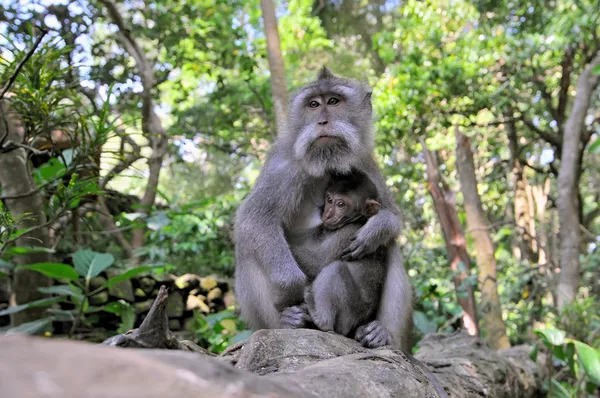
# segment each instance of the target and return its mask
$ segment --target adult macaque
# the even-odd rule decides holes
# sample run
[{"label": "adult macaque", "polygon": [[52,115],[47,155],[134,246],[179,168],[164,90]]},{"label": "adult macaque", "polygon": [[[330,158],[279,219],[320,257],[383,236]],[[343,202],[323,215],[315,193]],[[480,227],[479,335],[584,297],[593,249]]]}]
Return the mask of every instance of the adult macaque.
[{"label": "adult macaque", "polygon": [[279,328],[283,325],[302,325],[306,316],[303,295],[307,282],[307,275],[293,257],[288,242],[320,225],[325,191],[332,175],[349,173],[354,170],[364,173],[376,186],[382,209],[360,228],[343,254],[345,260],[360,259],[382,247],[386,250],[386,274],[376,319],[358,328],[355,338],[365,346],[394,345],[409,351],[412,325],[412,292],[395,239],[400,234],[401,224],[398,208],[384,181],[372,154],[373,150],[371,91],[367,86],[356,81],[336,77],[324,67],[316,81],[302,87],[292,96],[289,107],[288,130],[281,133],[274,144],[252,191],[237,211],[235,225],[236,257],[236,293],[242,316],[252,329]]},{"label": "adult macaque", "polygon": [[357,231],[365,224],[368,219],[379,212],[380,205],[377,201],[377,188],[363,173],[356,172],[348,175],[341,175],[334,178],[335,183],[327,188],[325,195],[325,203],[322,218],[322,226],[307,237],[303,244],[298,247],[292,246],[294,257],[309,276],[311,272],[317,273],[316,279],[306,288],[304,297],[308,314],[315,326],[324,331],[331,331],[348,336],[359,326],[375,319],[386,271],[385,264],[386,248],[381,247],[359,260],[351,261],[340,260],[342,255],[351,242]]}]

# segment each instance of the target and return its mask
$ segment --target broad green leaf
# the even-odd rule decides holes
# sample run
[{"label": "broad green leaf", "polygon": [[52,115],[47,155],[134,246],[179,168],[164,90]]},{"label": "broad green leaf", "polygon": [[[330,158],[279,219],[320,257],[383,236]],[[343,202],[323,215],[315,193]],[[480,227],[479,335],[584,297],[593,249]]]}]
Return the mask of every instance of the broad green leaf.
[{"label": "broad green leaf", "polygon": [[420,311],[414,311],[413,317],[415,325],[422,334],[433,333],[437,331],[437,324],[429,319],[426,314]]},{"label": "broad green leaf", "polygon": [[74,290],[75,286],[63,285],[57,285],[55,286],[38,288],[39,291],[43,293],[50,294],[56,294],[60,296],[74,296],[78,295],[81,296],[81,291],[79,294]]},{"label": "broad green leaf", "polygon": [[103,271],[109,267],[114,263],[114,258],[111,254],[94,252],[90,250],[79,250],[74,254],[73,259],[74,266],[77,273],[83,277],[88,281],[92,278],[99,275]]},{"label": "broad green leaf", "polygon": [[112,286],[121,282],[129,279],[136,275],[141,274],[139,273],[149,272],[161,269],[165,267],[159,266],[141,266],[143,267],[134,268],[127,271],[122,274],[113,277],[108,280],[103,286],[105,288]]},{"label": "broad green leaf", "polygon": [[65,264],[59,263],[40,263],[28,265],[18,266],[17,269],[26,269],[36,271],[41,273],[49,277],[54,279],[65,278],[71,281],[77,281],[79,277],[76,271],[70,266]]},{"label": "broad green leaf", "polygon": [[594,348],[582,342],[578,341],[573,341],[578,355],[579,360],[584,368],[585,372],[592,381],[600,386],[600,350]]},{"label": "broad green leaf", "polygon": [[48,317],[40,319],[30,322],[24,323],[18,326],[11,328],[7,330],[6,335],[17,334],[34,334],[41,331],[46,329],[52,322],[56,318],[52,317]]},{"label": "broad green leaf", "polygon": [[231,319],[224,319],[220,321],[220,322],[224,329],[228,330],[230,332],[236,332],[237,328],[235,320]]},{"label": "broad green leaf", "polygon": [[46,307],[51,305],[62,300],[62,297],[54,297],[50,298],[46,298],[38,300],[28,303],[10,307],[0,312],[0,316],[3,316],[22,311],[29,308]]},{"label": "broad green leaf", "polygon": [[535,362],[537,362],[537,358],[539,350],[539,346],[538,344],[534,344],[533,348],[529,355],[530,359]]},{"label": "broad green leaf", "polygon": [[559,346],[565,343],[565,332],[561,330],[547,328],[549,329],[539,329],[534,331],[535,334],[542,338],[543,341],[555,346]]},{"label": "broad green leaf", "polygon": [[592,73],[596,74],[600,74],[600,65],[598,65],[592,69]]}]

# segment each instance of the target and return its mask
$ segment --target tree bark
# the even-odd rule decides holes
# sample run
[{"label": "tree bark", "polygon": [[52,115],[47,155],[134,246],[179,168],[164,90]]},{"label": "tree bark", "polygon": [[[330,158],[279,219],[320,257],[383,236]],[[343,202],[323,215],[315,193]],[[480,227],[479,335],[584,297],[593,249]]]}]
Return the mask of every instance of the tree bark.
[{"label": "tree bark", "polygon": [[477,188],[477,183],[473,155],[470,146],[470,140],[459,131],[458,127],[455,127],[456,147],[456,161],[467,220],[468,227],[475,242],[477,263],[479,267],[479,282],[481,294],[481,310],[485,329],[487,333],[487,341],[490,346],[497,349],[506,348],[510,346],[502,316],[502,310],[497,289],[497,269],[495,257],[495,252],[490,234],[491,225],[485,215]]},{"label": "tree bark", "polygon": [[518,260],[531,262],[533,255],[531,235],[527,233],[530,225],[529,214],[529,206],[527,192],[528,183],[524,173],[524,168],[519,158],[519,151],[520,151],[517,132],[515,124],[510,114],[505,114],[505,119],[508,120],[505,126],[507,134],[509,145],[510,160],[512,169],[512,177],[514,200],[514,221],[517,228],[517,233],[513,235],[513,239],[512,243],[513,249],[513,253]]},{"label": "tree bark", "polygon": [[[35,228],[15,241],[16,246],[34,248],[48,248],[49,237],[46,216],[43,209],[43,198],[40,192],[36,190],[36,185],[29,170],[26,149],[10,147],[10,143],[21,143],[21,136],[18,130],[19,120],[6,101],[0,101],[0,184],[4,195],[14,199],[6,199],[4,203],[14,219],[18,220],[16,225],[18,229]],[[39,292],[37,288],[51,286],[51,279],[37,272],[28,270],[16,270],[13,276],[10,305],[14,306],[23,304],[46,297]],[[45,310],[44,308],[30,308],[23,311],[11,314],[11,325],[15,326],[41,318]],[[14,261],[15,265],[32,264],[51,261],[50,253],[30,253],[24,255],[16,256]]]},{"label": "tree bark", "polygon": [[[152,149],[152,154],[148,160],[149,175],[146,188],[140,203],[140,212],[149,215],[155,202],[162,164],[167,151],[168,137],[154,108],[154,102],[152,98],[152,93],[155,83],[153,66],[131,33],[113,0],[100,0],[105,6],[113,22],[119,29],[119,35],[124,48],[135,61],[143,88],[141,95],[142,101],[142,132]],[[131,250],[133,253],[144,245],[145,229],[141,228],[132,232]],[[134,259],[134,263],[138,263],[138,259]]]},{"label": "tree bark", "polygon": [[[463,287],[462,283],[468,276],[471,268],[470,259],[466,250],[466,242],[462,228],[458,219],[455,200],[455,194],[448,189],[442,190],[442,185],[447,188],[441,181],[441,177],[439,173],[439,168],[435,159],[427,147],[425,141],[421,140],[426,164],[428,188],[433,200],[435,209],[439,219],[445,242],[451,269],[454,274],[453,281],[455,286],[457,301],[463,310],[462,322],[464,327],[470,335],[479,336],[479,330],[477,310],[473,289],[469,286]],[[459,268],[461,261],[464,266]]]},{"label": "tree bark", "polygon": [[261,0],[261,8],[263,16],[264,26],[267,43],[267,49],[269,65],[271,76],[272,95],[277,129],[277,133],[281,134],[286,131],[287,121],[287,94],[285,68],[281,50],[276,17],[273,2],[272,0]]},{"label": "tree bark", "polygon": [[600,64],[600,52],[598,52],[590,63],[585,67],[578,80],[575,96],[571,112],[565,123],[562,144],[561,162],[557,180],[558,190],[557,204],[559,217],[560,266],[561,270],[557,290],[558,309],[561,310],[575,299],[578,290],[580,277],[579,267],[580,243],[581,239],[580,234],[579,188],[580,164],[583,155],[582,140],[582,132],[593,92],[598,84],[600,76],[593,73],[593,69]]}]

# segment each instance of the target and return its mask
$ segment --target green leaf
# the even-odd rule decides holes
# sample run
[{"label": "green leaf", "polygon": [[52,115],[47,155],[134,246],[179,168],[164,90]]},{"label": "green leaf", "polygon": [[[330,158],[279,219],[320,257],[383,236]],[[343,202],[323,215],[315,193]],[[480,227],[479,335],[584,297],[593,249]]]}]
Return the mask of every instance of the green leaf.
[{"label": "green leaf", "polygon": [[588,150],[589,153],[600,153],[600,138],[596,138],[595,141],[590,144],[587,150]]},{"label": "green leaf", "polygon": [[139,273],[149,272],[161,269],[165,267],[159,266],[144,266],[140,267],[134,268],[122,273],[124,274],[117,275],[109,279],[103,286],[105,288],[112,286],[121,282],[129,279],[136,275],[141,274]]},{"label": "green leaf", "polygon": [[34,334],[38,332],[46,329],[52,322],[56,318],[52,317],[48,317],[40,319],[30,322],[24,323],[18,326],[11,328],[6,331],[6,335],[17,334]]},{"label": "green leaf", "polygon": [[70,266],[65,264],[59,263],[40,263],[28,265],[18,266],[17,269],[26,269],[36,271],[41,273],[49,277],[54,279],[65,278],[71,281],[77,281],[79,277],[76,271]]},{"label": "green leaf", "polygon": [[556,329],[552,329],[539,329],[534,331],[535,334],[542,338],[544,342],[555,346],[559,346],[565,343],[565,332],[561,330]]},{"label": "green leaf", "polygon": [[573,341],[578,355],[579,360],[581,363],[588,377],[596,384],[600,385],[600,350],[594,348],[582,342],[578,341]]},{"label": "green leaf", "polygon": [[599,74],[600,76],[600,65],[598,65],[592,69],[592,73],[597,74]]},{"label": "green leaf", "polygon": [[74,315],[75,310],[66,310],[50,308],[46,311],[54,317],[56,321],[69,322],[71,322],[75,320],[75,313]]},{"label": "green leaf", "polygon": [[8,314],[16,313],[29,308],[46,307],[51,305],[57,302],[61,301],[62,297],[52,297],[50,298],[46,298],[38,300],[24,304],[19,305],[10,307],[0,312],[0,316],[10,315]]},{"label": "green leaf", "polygon": [[529,356],[532,361],[537,362],[537,358],[539,350],[539,345],[537,344],[536,343],[533,347],[532,351],[530,352]]},{"label": "green leaf", "polygon": [[56,285],[56,286],[37,288],[40,292],[48,294],[56,294],[60,296],[82,296],[81,291],[79,294],[75,291],[76,287],[68,285]]},{"label": "green leaf", "polygon": [[417,327],[422,334],[432,333],[437,331],[437,325],[434,321],[430,320],[424,312],[418,311],[414,311],[413,317],[415,326]]},{"label": "green leaf", "polygon": [[548,398],[571,398],[571,395],[557,380],[553,379],[551,381],[551,388],[548,394]]},{"label": "green leaf", "polygon": [[109,267],[114,263],[114,258],[111,254],[94,252],[90,250],[79,250],[74,254],[73,259],[74,266],[77,273],[83,277],[88,281],[92,278],[99,275],[103,271]]},{"label": "green leaf", "polygon": [[5,251],[5,254],[9,256],[23,255],[39,253],[47,253],[51,254],[55,253],[55,250],[50,249],[41,247],[12,247]]}]

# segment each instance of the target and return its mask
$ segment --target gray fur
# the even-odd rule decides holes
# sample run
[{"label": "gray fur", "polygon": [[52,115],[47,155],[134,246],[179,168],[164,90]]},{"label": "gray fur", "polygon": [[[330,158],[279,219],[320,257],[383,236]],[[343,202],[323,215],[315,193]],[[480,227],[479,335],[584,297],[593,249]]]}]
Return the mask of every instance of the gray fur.
[{"label": "gray fur", "polygon": [[[372,92],[366,85],[350,80],[331,76],[303,86],[291,99],[288,128],[275,142],[252,191],[239,208],[235,222],[236,262],[236,293],[242,316],[252,329],[281,328],[281,313],[287,308],[302,304],[304,290],[307,284],[307,276],[293,257],[288,241],[312,228],[320,213],[329,173],[347,172],[353,168],[363,171],[376,184],[381,200],[381,210],[359,229],[355,238],[345,252],[345,260],[349,261],[362,258],[382,246],[387,248],[387,270],[376,321],[367,337],[375,341],[383,341],[409,350],[412,324],[411,288],[395,240],[401,230],[400,211],[387,187],[372,155],[373,139],[371,128],[372,111],[370,97]],[[345,99],[335,107],[324,106],[315,111],[307,106],[313,97],[325,104],[331,94]],[[337,138],[329,148],[307,144],[320,131]]]}]

